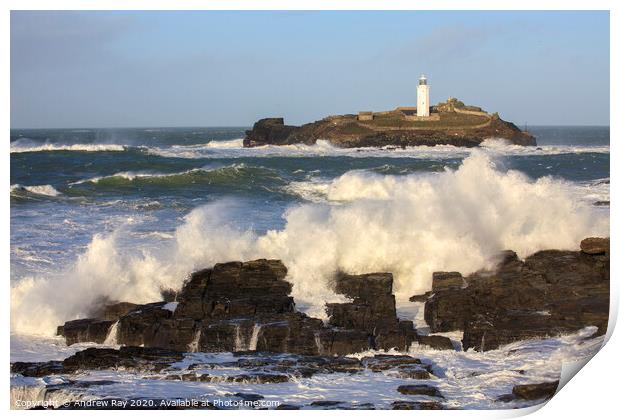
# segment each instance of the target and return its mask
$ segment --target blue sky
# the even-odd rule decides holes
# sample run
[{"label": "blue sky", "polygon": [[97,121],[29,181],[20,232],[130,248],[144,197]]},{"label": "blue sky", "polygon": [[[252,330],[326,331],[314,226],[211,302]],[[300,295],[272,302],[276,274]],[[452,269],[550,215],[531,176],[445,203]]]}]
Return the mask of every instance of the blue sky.
[{"label": "blue sky", "polygon": [[266,12],[15,12],[11,12],[11,126],[15,128],[190,126],[215,126],[250,125],[258,118],[281,115],[289,123],[306,123],[327,115],[414,105],[416,79],[423,72],[430,78],[432,104],[453,96],[483,108],[517,124],[609,125],[609,14],[605,12],[431,12]]}]

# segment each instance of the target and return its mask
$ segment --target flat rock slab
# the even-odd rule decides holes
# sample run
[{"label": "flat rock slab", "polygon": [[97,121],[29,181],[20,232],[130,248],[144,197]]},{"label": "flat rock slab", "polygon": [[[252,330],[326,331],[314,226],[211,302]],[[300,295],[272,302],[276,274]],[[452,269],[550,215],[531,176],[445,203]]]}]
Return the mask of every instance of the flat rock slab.
[{"label": "flat rock slab", "polygon": [[527,400],[536,400],[544,398],[547,399],[551,398],[555,393],[559,384],[559,381],[553,381],[555,382],[550,382],[534,384],[518,385],[514,386],[512,392],[518,399]]},{"label": "flat rock slab", "polygon": [[587,254],[594,255],[609,253],[610,245],[610,238],[606,238],[590,237],[592,238],[587,238],[581,241],[580,245],[581,251]]},{"label": "flat rock slab", "polygon": [[441,410],[445,409],[443,405],[437,402],[433,401],[413,402],[415,401],[394,401],[391,405],[393,410]]},{"label": "flat rock slab", "polygon": [[454,346],[451,340],[447,337],[435,335],[430,336],[418,336],[418,342],[419,344],[428,346],[434,349],[441,350],[454,350]]},{"label": "flat rock slab", "polygon": [[402,394],[407,395],[424,395],[434,397],[443,398],[443,396],[439,390],[436,387],[428,385],[402,385],[398,387],[397,391]]}]

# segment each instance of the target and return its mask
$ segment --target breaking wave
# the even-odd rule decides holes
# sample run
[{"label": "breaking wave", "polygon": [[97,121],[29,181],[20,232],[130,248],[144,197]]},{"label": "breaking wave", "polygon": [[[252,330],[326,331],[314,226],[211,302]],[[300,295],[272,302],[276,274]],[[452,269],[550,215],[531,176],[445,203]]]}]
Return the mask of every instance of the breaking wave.
[{"label": "breaking wave", "polygon": [[489,138],[480,144],[480,148],[490,151],[506,155],[548,155],[571,154],[594,153],[609,154],[610,150],[610,145],[593,145],[587,146],[565,145],[552,145],[530,146],[523,146],[512,144],[508,140],[500,138]]},{"label": "breaking wave", "polygon": [[63,151],[97,152],[104,151],[124,151],[129,147],[121,144],[66,144],[42,143],[26,139],[21,139],[11,143],[10,150],[10,154],[19,153],[40,152]]},{"label": "breaking wave", "polygon": [[[133,171],[119,172],[112,175],[95,177],[82,180],[71,183],[71,187],[84,184],[99,185],[108,187],[123,186],[135,184],[150,184],[162,186],[178,186],[205,183],[224,183],[232,181],[238,181],[245,178],[249,180],[253,179],[270,177],[275,179],[279,179],[277,173],[270,169],[258,166],[249,166],[242,163],[225,166],[219,166],[195,168],[180,172],[166,173]],[[240,182],[239,185],[247,185]]]},{"label": "breaking wave", "polygon": [[93,301],[102,296],[139,303],[160,300],[160,289],[179,288],[190,271],[224,261],[263,258],[281,258],[288,268],[288,280],[293,283],[293,294],[299,308],[314,316],[324,316],[324,302],[338,300],[328,286],[329,280],[338,270],[354,273],[385,271],[394,273],[396,298],[401,299],[430,289],[432,271],[440,270],[457,271],[467,274],[484,267],[491,267],[495,254],[504,249],[514,249],[522,258],[542,249],[578,249],[579,242],[584,236],[609,236],[609,217],[584,204],[565,183],[549,177],[533,180],[515,170],[505,171],[486,153],[474,150],[457,169],[435,174],[413,174],[399,177],[360,172],[350,172],[326,184],[322,195],[341,202],[335,206],[327,200],[319,203],[307,203],[290,208],[284,215],[285,225],[281,230],[272,230],[262,235],[232,226],[229,217],[232,212],[246,210],[236,201],[221,201],[194,209],[176,230],[174,237],[157,249],[121,249],[119,238],[128,232],[120,229],[109,235],[95,235],[85,253],[79,257],[73,266],[60,273],[39,278],[29,277],[15,283],[11,290],[11,329],[18,332],[52,334],[56,326],[66,320],[86,316]]},{"label": "breaking wave", "polygon": [[19,184],[11,185],[11,197],[21,197],[25,196],[32,195],[56,197],[62,194],[53,187],[54,186],[49,185],[23,186]]},{"label": "breaking wave", "polygon": [[[328,179],[317,177],[302,181],[293,181],[282,188],[286,193],[297,196],[307,201],[318,203],[328,203],[337,204],[362,199],[388,200],[393,198],[393,194],[399,187],[406,188],[415,188],[414,181],[401,176],[387,175],[382,175],[370,170],[356,170],[350,171],[335,179]],[[557,187],[565,190],[568,195],[586,205],[609,206],[610,194],[610,187],[609,178],[577,182],[568,181],[560,178],[545,177],[539,182],[553,182]],[[432,174],[428,174],[419,176],[433,176]]]},{"label": "breaking wave", "polygon": [[[319,140],[313,145],[300,144],[284,145],[268,145],[251,148],[243,148],[243,139],[224,141],[211,141],[205,144],[187,145],[175,145],[168,147],[146,147],[147,153],[165,157],[196,159],[212,157],[290,157],[323,156],[371,157],[394,158],[412,157],[417,158],[461,158],[469,156],[476,148],[470,149],[448,145],[426,146],[412,146],[403,148],[387,145],[383,147],[373,147],[343,148],[335,146],[327,140]],[[591,153],[609,154],[609,146],[577,146],[565,145],[523,146],[515,145],[504,139],[498,138],[484,140],[479,149],[501,155],[511,156],[530,155],[553,155]]]},{"label": "breaking wave", "polygon": [[[354,157],[381,157],[450,158],[460,158],[468,156],[474,149],[470,149],[449,145],[396,147],[388,145],[379,147],[340,148],[325,140],[317,140],[315,144],[268,145],[251,148],[243,148],[243,139],[221,140],[214,140],[203,143],[184,145],[168,145],[156,146],[145,144],[80,143],[72,144],[44,143],[25,138],[11,142],[10,153],[69,151],[80,152],[113,152],[132,151],[170,158],[201,159],[203,158],[268,157],[341,156]],[[593,153],[609,154],[609,145],[591,146],[558,145],[530,146],[517,146],[502,138],[490,138],[481,143],[480,149],[502,155],[510,156],[529,155],[551,155]]]}]

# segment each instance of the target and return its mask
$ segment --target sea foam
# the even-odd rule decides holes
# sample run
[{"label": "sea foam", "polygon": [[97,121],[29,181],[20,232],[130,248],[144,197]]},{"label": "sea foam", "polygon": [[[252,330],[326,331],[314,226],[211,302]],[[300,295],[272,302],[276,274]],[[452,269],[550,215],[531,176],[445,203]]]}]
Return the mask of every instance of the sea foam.
[{"label": "sea foam", "polygon": [[293,283],[293,294],[299,308],[315,316],[324,316],[324,302],[340,300],[329,288],[329,279],[338,271],[357,273],[385,271],[394,273],[396,295],[399,300],[430,289],[432,272],[441,270],[458,271],[466,274],[491,265],[497,252],[513,248],[522,258],[542,249],[578,249],[579,242],[584,236],[609,236],[609,216],[583,203],[572,189],[566,187],[565,183],[548,177],[532,180],[516,170],[506,171],[485,151],[473,151],[456,170],[447,169],[441,173],[393,176],[351,171],[324,186],[325,202],[299,204],[284,213],[285,225],[281,230],[272,230],[261,235],[232,226],[227,216],[239,204],[228,199],[194,209],[177,229],[173,239],[161,245],[159,250],[146,249],[120,250],[119,238],[126,233],[122,228],[109,235],[95,235],[86,252],[78,258],[74,265],[59,273],[40,278],[26,278],[14,283],[11,292],[12,313],[11,326],[12,331],[53,334],[56,326],[66,320],[86,316],[93,301],[102,296],[139,303],[160,300],[160,289],[179,288],[189,272],[224,261],[269,258],[281,258],[288,268],[288,280]]},{"label": "sea foam", "polygon": [[65,151],[97,152],[106,151],[124,151],[128,146],[117,144],[66,144],[44,143],[39,143],[30,141],[26,142],[20,141],[19,140],[11,143],[10,152],[12,154],[17,153],[40,152]]},{"label": "sea foam", "polygon": [[[477,149],[471,149],[449,145],[396,147],[388,145],[381,147],[368,147],[344,148],[335,146],[327,140],[317,140],[315,144],[267,145],[249,148],[243,147],[243,138],[223,141],[212,141],[203,144],[183,145],[173,145],[165,147],[145,147],[146,153],[160,156],[191,159],[213,158],[258,157],[305,157],[328,156],[343,156],[357,158],[377,157],[386,158],[415,158],[434,159],[463,158],[468,156]],[[500,138],[489,138],[480,144],[479,149],[494,154],[506,156],[524,156],[531,155],[536,156],[559,155],[573,153],[592,153],[609,154],[609,145],[578,146],[564,145],[522,146],[513,144],[508,140]]]},{"label": "sea foam", "polygon": [[61,195],[62,194],[53,187],[54,186],[48,185],[24,186],[19,184],[11,185],[11,195],[23,195],[24,193],[29,194],[27,193],[33,194],[54,197]]}]

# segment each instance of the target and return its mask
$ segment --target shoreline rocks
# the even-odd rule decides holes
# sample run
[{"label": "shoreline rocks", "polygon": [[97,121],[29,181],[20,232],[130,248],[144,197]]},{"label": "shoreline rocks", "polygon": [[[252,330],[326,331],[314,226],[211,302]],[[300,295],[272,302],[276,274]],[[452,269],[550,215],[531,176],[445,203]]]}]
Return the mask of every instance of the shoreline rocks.
[{"label": "shoreline rocks", "polygon": [[555,394],[559,385],[559,381],[555,381],[553,382],[548,382],[533,384],[515,385],[512,390],[512,393],[500,396],[496,401],[505,402],[511,402],[517,400],[533,401],[540,400],[550,400]]},{"label": "shoreline rocks", "polygon": [[[333,289],[351,301],[346,303],[328,303],[326,307],[329,317],[326,322],[297,311],[294,300],[290,295],[293,286],[285,280],[287,269],[279,260],[262,260],[224,263],[193,273],[178,294],[178,303],[158,302],[141,305],[126,303],[114,303],[97,309],[104,319],[93,318],[69,321],[58,328],[58,334],[63,335],[69,345],[79,342],[113,343],[118,345],[151,347],[181,351],[224,352],[254,351],[318,355],[342,355],[373,349],[396,349],[405,351],[418,337],[411,320],[398,320],[393,292],[393,279],[391,273],[373,273],[361,275],[339,274],[334,280]],[[445,346],[434,339],[426,344]],[[111,313],[121,315],[116,319],[112,319]]]},{"label": "shoreline rocks", "polygon": [[[438,335],[420,335],[411,321],[397,318],[391,273],[373,273],[360,275],[338,274],[333,279],[332,289],[350,301],[326,304],[328,319],[324,321],[297,311],[291,293],[292,285],[286,281],[286,267],[277,259],[226,263],[193,273],[181,290],[174,293],[178,302],[157,302],[140,305],[124,302],[104,302],[92,310],[99,317],[69,321],[57,329],[69,343],[91,341],[120,345],[120,348],[88,348],[62,360],[42,362],[16,362],[11,364],[11,373],[17,378],[58,377],[42,388],[51,398],[55,392],[74,392],[105,383],[85,380],[82,374],[93,371],[126,371],[153,380],[195,382],[269,386],[282,386],[318,375],[374,375],[380,372],[394,382],[392,390],[394,400],[387,405],[394,409],[458,409],[442,382],[446,368],[428,359],[405,354],[373,353],[369,356],[348,357],[344,355],[369,350],[396,349],[404,353],[415,343],[446,351],[456,351],[451,339]],[[467,276],[454,272],[437,272],[433,277],[432,290],[411,299],[426,300],[425,319],[433,333],[463,328],[463,348],[486,351],[516,340],[557,335],[592,325],[599,326],[599,336],[606,326],[609,300],[609,240],[605,238],[588,238],[581,242],[581,251],[540,251],[521,261],[513,251],[505,251],[498,258],[499,263],[493,271],[480,271]],[[511,394],[487,396],[494,402],[521,405],[551,398],[557,389],[557,382],[514,384]],[[350,404],[326,397],[301,406],[284,404],[280,409],[305,407],[324,408],[373,408],[368,404]],[[232,352],[232,357],[216,358],[187,354],[197,352]],[[241,392],[230,394],[232,398],[260,400],[261,395]]]},{"label": "shoreline rocks", "polygon": [[581,251],[544,250],[520,260],[512,250],[499,254],[497,267],[491,271],[480,271],[464,277],[459,272],[437,272],[433,274],[432,290],[410,300],[425,301],[424,317],[433,335],[419,335],[411,320],[397,318],[392,273],[372,273],[359,275],[337,274],[332,283],[333,290],[347,298],[348,302],[326,304],[327,320],[313,318],[296,310],[294,300],[290,295],[293,286],[286,280],[287,268],[278,260],[262,260],[223,263],[193,273],[178,294],[178,303],[160,302],[138,305],[125,302],[114,302],[97,309],[101,317],[69,321],[58,328],[58,334],[63,335],[68,345],[80,342],[109,342],[119,345],[152,347],[180,351],[223,352],[256,351],[310,355],[346,355],[372,349],[406,351],[413,342],[440,350],[455,350],[452,341],[435,333],[463,330],[462,348],[486,351],[519,340],[557,335],[578,330],[587,326],[597,326],[599,335],[606,332],[609,303],[609,238],[585,238],[581,244]]},{"label": "shoreline rocks", "polygon": [[597,335],[606,334],[609,310],[609,238],[586,238],[581,243],[581,251],[569,251],[551,250],[540,251],[521,261],[513,251],[506,251],[498,257],[499,262],[494,271],[480,271],[463,278],[462,286],[455,273],[446,281],[446,275],[441,273],[434,277],[432,294],[427,298],[424,315],[431,332],[463,331],[463,348],[484,351],[495,349],[502,345],[525,339],[554,336],[578,330],[587,326],[598,327]]}]

